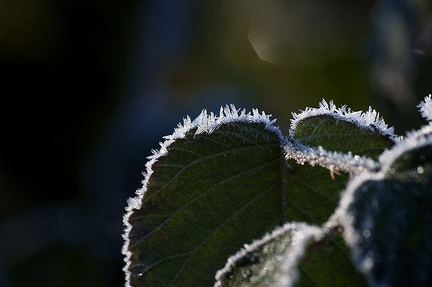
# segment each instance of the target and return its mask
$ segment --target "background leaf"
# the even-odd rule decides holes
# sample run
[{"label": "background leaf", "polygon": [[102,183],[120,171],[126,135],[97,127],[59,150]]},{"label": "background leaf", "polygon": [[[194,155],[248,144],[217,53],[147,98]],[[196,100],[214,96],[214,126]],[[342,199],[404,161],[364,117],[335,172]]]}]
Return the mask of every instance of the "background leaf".
[{"label": "background leaf", "polygon": [[350,185],[347,194],[346,214],[341,216],[350,219],[345,222],[347,232],[346,236],[351,245],[358,266],[368,277],[373,286],[430,286],[432,281],[432,142],[430,137],[417,142],[417,146],[412,143],[399,145],[396,150],[399,154],[389,165],[384,167],[385,172],[375,175],[364,175]]}]

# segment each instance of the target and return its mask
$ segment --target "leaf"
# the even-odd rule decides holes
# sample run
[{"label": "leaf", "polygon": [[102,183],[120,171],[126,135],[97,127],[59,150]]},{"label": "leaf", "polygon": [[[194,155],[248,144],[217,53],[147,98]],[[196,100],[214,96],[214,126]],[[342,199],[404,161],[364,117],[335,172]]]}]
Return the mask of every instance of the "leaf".
[{"label": "leaf", "polygon": [[287,201],[286,216],[289,221],[303,221],[319,225],[326,222],[337,206],[339,201],[340,195],[349,179],[349,175],[356,174],[366,170],[376,170],[380,168],[380,164],[372,159],[388,148],[392,147],[398,139],[393,133],[393,129],[388,127],[375,111],[370,110],[366,113],[352,112],[344,106],[338,110],[331,101],[329,105],[323,100],[318,108],[308,108],[300,114],[293,114],[294,118],[291,123],[290,138],[285,146],[285,152],[290,168],[286,171]]},{"label": "leaf", "polygon": [[366,156],[375,159],[386,149],[392,146],[399,139],[393,132],[393,128],[388,128],[383,119],[379,117],[378,113],[370,108],[367,112],[353,112],[345,106],[338,109],[330,100],[329,104],[323,100],[320,104],[320,108],[308,108],[304,112],[297,114],[293,114],[294,118],[291,124],[290,136],[297,139],[303,145],[315,147],[321,146],[325,149],[345,153],[349,152],[355,155]]},{"label": "leaf", "polygon": [[334,227],[334,229],[328,230],[325,237],[321,240],[312,245],[307,249],[304,256],[299,263],[298,268],[301,270],[299,279],[295,287],[308,286],[319,286],[323,287],[327,286],[332,287],[339,286],[362,287],[367,286],[366,278],[359,272],[353,263],[350,256],[350,251],[341,235],[342,231],[340,227]]},{"label": "leaf", "polygon": [[229,259],[225,267],[217,273],[215,287],[225,287],[248,286],[252,287],[269,286],[279,287],[300,286],[367,286],[364,277],[357,272],[349,257],[349,251],[345,245],[340,234],[314,226],[310,226],[303,223],[289,223],[274,231],[241,250]]},{"label": "leaf", "polygon": [[346,230],[344,235],[352,249],[354,258],[357,266],[367,277],[372,286],[431,286],[432,280],[432,136],[421,137],[418,135],[409,137],[381,157],[383,168],[380,173],[366,173],[353,180],[349,185],[343,197],[341,207],[337,212],[337,218],[344,226]]},{"label": "leaf", "polygon": [[[129,203],[124,221],[126,227],[124,235],[125,243],[123,250],[125,257],[126,286],[208,286],[213,280],[215,272],[223,266],[227,258],[244,244],[286,222],[301,221],[317,225],[326,222],[338,204],[340,193],[349,178],[348,174],[358,172],[363,169],[377,169],[377,163],[369,158],[333,152],[328,152],[319,147],[308,147],[291,138],[286,140],[267,115],[254,112],[247,114],[232,107],[223,109],[219,116],[204,112],[193,122],[188,117],[162,145],[160,151],[155,151],[147,165],[147,172],[143,187]],[[348,131],[361,128],[353,124]],[[302,123],[307,123],[309,119],[305,116]],[[335,123],[344,119],[337,118]]]},{"label": "leaf", "polygon": [[236,109],[224,111],[220,118],[204,115],[192,123],[187,121],[184,125],[189,128],[180,127],[162,148],[163,154],[156,154],[148,166],[148,173],[145,185],[136,198],[130,202],[130,211],[125,218],[127,229],[125,233],[126,242],[123,251],[126,255],[127,264],[125,270],[131,285],[136,286],[207,286],[213,283],[215,272],[224,265],[227,258],[252,238],[257,238],[277,225],[282,223],[281,209],[281,142],[282,138],[267,116],[243,114],[235,115]]}]

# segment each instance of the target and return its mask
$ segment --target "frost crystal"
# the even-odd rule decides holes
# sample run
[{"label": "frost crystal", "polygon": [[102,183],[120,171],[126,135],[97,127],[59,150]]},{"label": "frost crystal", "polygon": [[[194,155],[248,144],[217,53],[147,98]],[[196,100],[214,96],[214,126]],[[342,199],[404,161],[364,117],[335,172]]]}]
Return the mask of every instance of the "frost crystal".
[{"label": "frost crystal", "polygon": [[429,121],[432,121],[432,95],[430,94],[426,97],[425,97],[424,101],[420,103],[417,107],[418,107],[421,114],[421,115]]},{"label": "frost crystal", "polygon": [[294,159],[299,164],[304,165],[304,163],[308,163],[312,166],[318,165],[328,169],[332,172],[338,172],[359,173],[365,170],[375,170],[379,169],[380,164],[369,158],[361,157],[357,155],[353,156],[351,152],[345,153],[327,151],[320,146],[318,148],[306,146],[291,138],[284,147],[286,155],[286,159]]},{"label": "frost crystal", "polygon": [[131,275],[129,271],[130,259],[132,255],[129,251],[129,236],[132,226],[129,222],[129,219],[134,210],[140,209],[143,196],[146,191],[149,180],[153,172],[152,166],[159,158],[165,156],[168,152],[168,147],[178,139],[183,139],[190,130],[196,129],[195,135],[205,133],[211,133],[223,124],[236,122],[255,123],[263,123],[266,129],[275,132],[279,137],[281,144],[285,142],[278,127],[274,126],[276,119],[270,119],[271,115],[266,115],[264,112],[260,113],[257,109],[253,109],[251,113],[246,113],[244,109],[236,109],[234,105],[221,107],[219,117],[212,113],[208,114],[204,109],[199,116],[195,120],[191,121],[190,117],[184,118],[183,123],[178,125],[173,134],[164,137],[165,141],[160,144],[160,150],[152,150],[152,155],[148,157],[148,161],[146,165],[146,171],[144,174],[143,187],[136,191],[136,197],[128,199],[128,205],[126,208],[126,213],[123,218],[123,223],[125,227],[123,235],[124,243],[122,250],[124,257],[125,265],[123,269],[125,273],[126,281],[125,286],[129,287]]},{"label": "frost crystal", "polygon": [[309,107],[299,113],[292,113],[293,117],[290,128],[290,136],[292,137],[299,122],[309,117],[324,115],[328,115],[336,119],[350,122],[362,128],[368,128],[372,130],[377,130],[380,134],[388,136],[395,141],[398,141],[398,137],[394,133],[393,127],[389,127],[379,115],[380,114],[370,107],[367,112],[357,111],[351,111],[351,109],[344,105],[339,108],[337,108],[331,100],[328,104],[324,99],[319,104],[319,108],[311,108]]}]

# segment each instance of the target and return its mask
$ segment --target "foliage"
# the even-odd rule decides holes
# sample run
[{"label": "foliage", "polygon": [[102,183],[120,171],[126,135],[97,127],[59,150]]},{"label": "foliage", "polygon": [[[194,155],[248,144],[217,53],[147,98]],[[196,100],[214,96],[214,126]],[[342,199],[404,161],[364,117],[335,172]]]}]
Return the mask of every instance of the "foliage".
[{"label": "foliage", "polygon": [[[284,137],[269,115],[253,110],[250,114],[233,106],[222,108],[218,116],[204,111],[192,122],[188,116],[149,158],[143,186],[129,202],[124,220],[125,226],[124,243],[126,286],[418,286],[430,286],[432,282],[432,123],[404,137],[397,137],[373,109],[366,112],[354,112],[345,106],[339,108],[323,100],[318,108],[309,108],[293,116],[288,137]],[[432,101],[429,95],[419,106],[421,113],[428,121],[432,121]]]}]

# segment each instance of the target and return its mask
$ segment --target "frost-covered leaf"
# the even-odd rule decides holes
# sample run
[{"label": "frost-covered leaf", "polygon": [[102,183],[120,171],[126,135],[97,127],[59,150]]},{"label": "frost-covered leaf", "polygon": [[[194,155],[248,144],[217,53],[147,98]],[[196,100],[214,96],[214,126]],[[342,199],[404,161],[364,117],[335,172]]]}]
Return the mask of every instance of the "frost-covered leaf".
[{"label": "frost-covered leaf", "polygon": [[304,111],[298,114],[294,113],[290,131],[290,136],[296,139],[304,145],[315,147],[321,146],[326,150],[346,153],[350,152],[354,155],[365,156],[375,159],[387,148],[391,147],[399,139],[393,132],[393,128],[389,128],[382,118],[380,118],[378,113],[370,108],[367,112],[354,112],[345,106],[338,108],[330,101],[329,105],[324,99],[320,104],[320,108],[308,108]]},{"label": "frost-covered leaf", "polygon": [[238,113],[235,108],[222,110],[220,116],[208,115],[204,113],[193,122],[188,119],[167,140],[151,159],[147,166],[147,175],[142,189],[138,191],[137,197],[129,202],[128,212],[124,219],[126,227],[124,252],[126,259],[127,286],[207,286],[213,284],[215,272],[224,265],[226,259],[244,244],[254,238],[258,238],[282,222],[281,182],[281,135],[266,115]]},{"label": "frost-covered leaf", "polygon": [[253,287],[270,286],[279,287],[302,286],[327,286],[331,287],[338,286],[367,286],[364,277],[357,272],[349,257],[349,252],[340,235],[335,232],[302,223],[289,223],[277,229],[271,235],[266,235],[261,239],[245,247],[230,258],[224,268],[217,272],[215,287],[231,287],[248,286]]},{"label": "frost-covered leaf", "polygon": [[339,201],[341,191],[343,191],[350,175],[356,174],[366,170],[378,170],[380,165],[374,158],[388,148],[392,147],[399,138],[393,134],[393,129],[388,127],[375,111],[371,110],[365,113],[359,112],[352,112],[345,106],[339,109],[335,107],[333,103],[328,104],[323,100],[318,108],[308,108],[301,113],[295,114],[291,124],[290,137],[285,146],[285,154],[290,168],[286,172],[287,199],[286,210],[288,220],[304,221],[319,225],[326,222],[337,206]]},{"label": "frost-covered leaf", "polygon": [[[320,146],[309,147],[292,138],[285,139],[269,117],[256,111],[248,114],[227,106],[218,116],[204,112],[195,120],[186,119],[149,159],[143,187],[129,203],[124,221],[126,227],[124,235],[125,243],[123,250],[125,257],[126,286],[207,286],[213,282],[215,272],[225,264],[226,258],[238,250],[242,245],[287,222],[302,221],[318,226],[326,222],[338,204],[340,193],[351,175],[366,170],[376,170],[381,166],[368,156],[371,149],[364,149],[361,155],[324,150]],[[384,127],[384,123],[372,121],[373,116],[368,116],[368,120],[374,122],[372,133]],[[366,128],[351,124],[346,130]],[[299,126],[308,122],[309,117],[303,117]],[[331,133],[324,136],[330,141]],[[394,139],[389,134],[381,136]],[[322,137],[324,133],[320,132],[316,136]],[[334,119],[336,124],[340,119]]]},{"label": "frost-covered leaf", "polygon": [[383,164],[382,172],[376,173],[365,173],[354,179],[349,185],[335,217],[344,225],[346,231],[344,235],[352,249],[354,259],[358,267],[367,276],[371,286],[431,286],[432,282],[432,137],[417,134],[408,138],[383,155],[380,160]]}]

